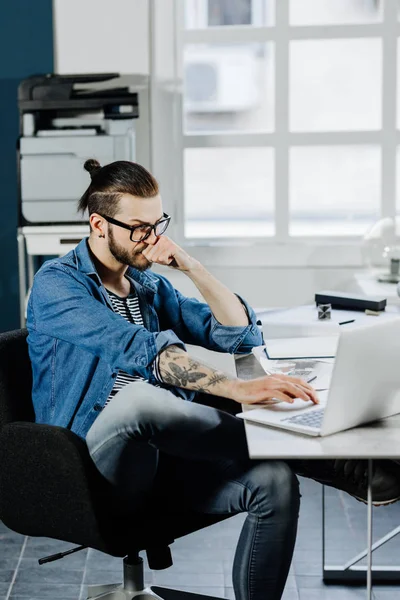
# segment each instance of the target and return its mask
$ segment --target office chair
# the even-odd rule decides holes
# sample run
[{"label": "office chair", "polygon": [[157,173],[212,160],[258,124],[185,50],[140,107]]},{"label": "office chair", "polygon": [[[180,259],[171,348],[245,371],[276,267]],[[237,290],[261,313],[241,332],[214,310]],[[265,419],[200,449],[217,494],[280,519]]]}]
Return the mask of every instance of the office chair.
[{"label": "office chair", "polygon": [[0,334],[0,518],[10,529],[27,536],[43,536],[78,544],[78,548],[39,560],[40,564],[61,558],[67,554],[89,547],[123,558],[123,583],[89,586],[88,599],[125,600],[140,596],[141,600],[153,600],[157,598],[168,600],[200,599],[201,595],[154,586],[144,588],[143,561],[138,552],[145,550],[151,570],[163,569],[173,565],[169,545],[176,539],[233,515],[206,515],[190,512],[174,511],[173,506],[168,506],[168,498],[155,495],[144,509],[129,512],[121,509],[121,495],[100,475],[91,459],[85,442],[70,430],[59,427],[34,423],[34,412],[31,398],[32,376],[25,329]]}]

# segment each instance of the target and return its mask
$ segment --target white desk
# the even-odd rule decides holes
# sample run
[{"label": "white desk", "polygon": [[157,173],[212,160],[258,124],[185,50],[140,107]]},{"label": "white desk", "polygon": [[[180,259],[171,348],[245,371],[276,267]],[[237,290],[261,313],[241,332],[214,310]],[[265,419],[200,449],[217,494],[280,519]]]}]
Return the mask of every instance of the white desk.
[{"label": "white desk", "polygon": [[[373,459],[400,458],[400,414],[366,426],[342,432],[323,438],[316,438],[276,429],[259,424],[245,422],[245,427],[250,458],[257,459],[310,459],[361,458],[368,459],[369,471],[371,475]],[[372,552],[389,538],[379,541],[372,545],[372,495],[369,487],[368,516],[367,520],[368,534],[368,549],[361,553],[346,565],[332,566],[325,566],[325,556],[323,556],[324,581],[359,581],[366,577],[367,583],[367,598],[370,600],[372,596],[372,572],[375,580],[392,579],[389,574],[393,574],[393,580],[398,581],[398,570],[372,569]],[[265,374],[254,356],[250,355],[236,360],[237,375],[244,379],[255,378]],[[369,556],[367,570],[363,567],[353,567],[355,563],[365,556]],[[400,532],[400,528],[388,535],[393,537]],[[324,520],[322,530],[324,540]],[[249,408],[244,406],[244,411]]]},{"label": "white desk", "polygon": [[246,432],[250,458],[255,459],[271,458],[282,459],[305,458],[314,459],[354,458],[361,459],[388,459],[395,458],[400,460],[400,414],[378,422],[339,433],[323,438],[307,436],[276,429],[262,425],[246,422]]},{"label": "white desk", "polygon": [[359,293],[364,295],[377,296],[382,296],[387,298],[388,305],[400,305],[400,298],[397,293],[397,284],[380,282],[377,279],[378,274],[382,273],[382,269],[380,270],[370,270],[357,273],[354,276],[354,280],[356,289],[355,293]]}]

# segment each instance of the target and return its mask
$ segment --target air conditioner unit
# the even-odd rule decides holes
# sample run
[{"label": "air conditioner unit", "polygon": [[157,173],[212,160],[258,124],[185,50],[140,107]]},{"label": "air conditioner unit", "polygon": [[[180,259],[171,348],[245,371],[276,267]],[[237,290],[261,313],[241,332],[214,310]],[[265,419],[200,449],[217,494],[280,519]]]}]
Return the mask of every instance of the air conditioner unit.
[{"label": "air conditioner unit", "polygon": [[219,47],[193,46],[186,49],[184,64],[184,106],[185,112],[197,113],[230,112],[246,111],[257,105],[259,101],[260,91],[259,75],[260,61],[254,46],[239,47],[225,46]]}]

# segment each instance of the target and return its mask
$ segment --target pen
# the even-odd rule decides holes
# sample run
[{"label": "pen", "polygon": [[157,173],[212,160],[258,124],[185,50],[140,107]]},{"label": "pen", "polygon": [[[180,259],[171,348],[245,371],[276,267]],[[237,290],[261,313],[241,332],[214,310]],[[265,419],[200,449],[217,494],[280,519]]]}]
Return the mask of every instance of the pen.
[{"label": "pen", "polygon": [[339,322],[339,325],[343,325],[355,322],[355,319],[346,321],[342,322]]},{"label": "pen", "polygon": [[315,376],[313,377],[308,380],[307,379],[307,383],[310,383],[317,379],[317,376]]}]

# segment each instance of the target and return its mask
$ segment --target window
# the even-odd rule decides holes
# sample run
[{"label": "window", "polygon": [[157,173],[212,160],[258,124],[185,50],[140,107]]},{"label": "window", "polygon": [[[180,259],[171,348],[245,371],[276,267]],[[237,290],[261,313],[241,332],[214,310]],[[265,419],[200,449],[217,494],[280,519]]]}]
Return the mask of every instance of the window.
[{"label": "window", "polygon": [[184,52],[184,133],[241,132],[274,131],[274,47],[271,43],[261,44],[235,44],[208,44],[186,45]]},{"label": "window", "polygon": [[274,154],[272,148],[242,148],[203,147],[185,149],[184,172],[190,175],[185,180],[186,215],[185,222],[185,237],[192,238],[221,237],[225,238],[247,237],[251,238],[273,236],[275,232],[274,227]]},{"label": "window", "polygon": [[290,173],[290,208],[289,233],[293,236],[313,236],[318,237],[356,235],[362,236],[370,225],[379,219],[381,170],[381,154],[379,146],[355,145],[335,146],[295,146],[290,149],[289,167]]},{"label": "window", "polygon": [[182,40],[177,57],[183,69],[182,133],[183,147],[183,229],[186,240],[248,240],[286,242],[324,239],[338,245],[339,239],[356,242],[378,218],[395,214],[400,201],[396,201],[396,169],[399,160],[400,94],[400,40],[400,24],[398,20],[398,0],[220,0],[185,0],[184,15],[181,22]]},{"label": "window", "polygon": [[378,38],[364,38],[360,39],[298,40],[290,41],[289,52],[290,65],[289,70],[289,131],[314,132],[355,131],[380,130],[382,125],[382,40]]}]

